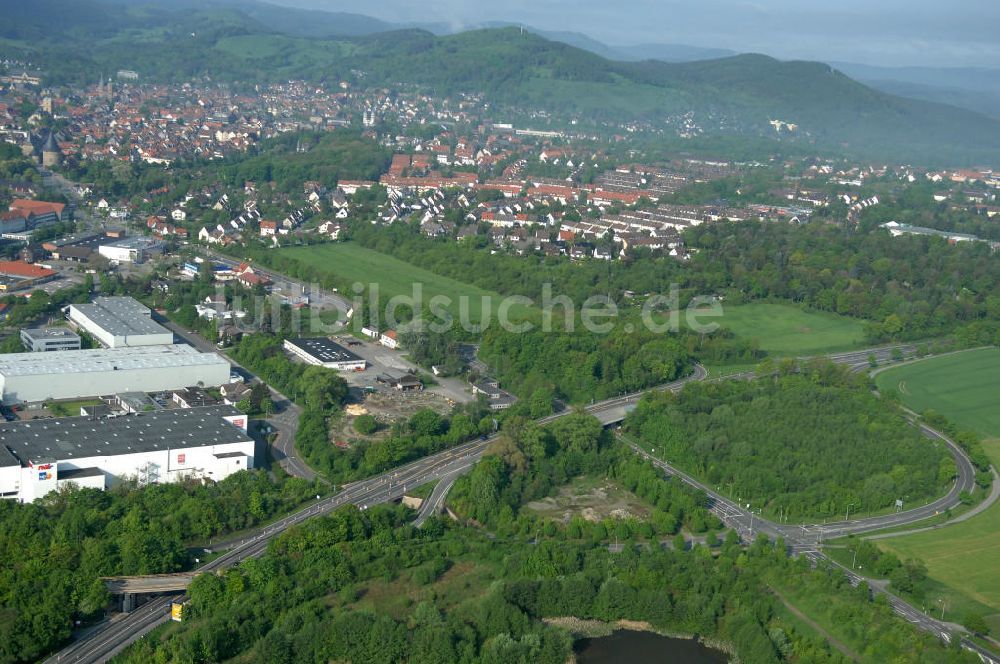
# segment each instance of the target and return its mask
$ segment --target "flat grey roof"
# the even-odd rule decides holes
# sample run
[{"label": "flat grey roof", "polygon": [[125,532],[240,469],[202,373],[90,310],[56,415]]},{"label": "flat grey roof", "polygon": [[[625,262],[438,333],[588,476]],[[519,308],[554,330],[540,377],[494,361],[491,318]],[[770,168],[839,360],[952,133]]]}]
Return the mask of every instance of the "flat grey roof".
[{"label": "flat grey roof", "polygon": [[44,458],[52,458],[61,461],[97,456],[106,456],[162,450],[246,442],[251,438],[241,430],[222,418],[226,416],[241,415],[240,411],[230,406],[214,406],[202,408],[164,410],[107,419],[92,420],[86,417],[69,417],[6,423],[0,425],[0,446],[23,463]]},{"label": "flat grey roof", "polygon": [[70,374],[136,370],[155,368],[178,368],[224,364],[228,367],[228,362],[214,353],[201,353],[192,347],[184,344],[172,344],[102,349],[65,350],[57,353],[20,353],[0,354],[0,376],[6,377],[17,376]]},{"label": "flat grey roof", "polygon": [[171,334],[169,330],[152,320],[149,308],[133,298],[125,296],[108,297],[103,296],[95,298],[91,304],[71,304],[71,308],[85,316],[110,334],[117,336],[147,335],[156,334]]},{"label": "flat grey roof", "polygon": [[58,478],[60,481],[71,480],[80,478],[101,476],[105,474],[101,469],[94,467],[90,467],[86,468],[60,470],[58,473]]},{"label": "flat grey roof", "polygon": [[21,330],[21,334],[32,341],[37,341],[49,339],[80,339],[79,335],[67,328],[61,327],[53,327],[51,328],[27,328]]},{"label": "flat grey roof", "polygon": [[0,445],[0,467],[20,466],[19,460],[4,446]]},{"label": "flat grey roof", "polygon": [[288,339],[287,342],[295,346],[316,359],[324,363],[333,362],[353,362],[362,361],[361,357],[329,339],[324,337],[306,338]]},{"label": "flat grey roof", "polygon": [[148,249],[158,247],[161,243],[157,240],[144,236],[131,236],[104,243],[101,246],[108,246],[122,248]]}]

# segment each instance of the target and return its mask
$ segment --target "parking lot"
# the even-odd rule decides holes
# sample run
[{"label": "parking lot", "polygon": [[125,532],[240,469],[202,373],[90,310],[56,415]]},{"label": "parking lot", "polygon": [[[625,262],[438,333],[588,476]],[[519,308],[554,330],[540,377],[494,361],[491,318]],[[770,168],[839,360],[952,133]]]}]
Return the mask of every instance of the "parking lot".
[{"label": "parking lot", "polygon": [[[370,366],[366,371],[345,376],[349,384],[364,388],[373,387],[378,391],[385,387],[376,383],[376,376],[385,373],[398,376],[403,373],[427,374],[428,372],[405,359],[404,352],[393,350],[374,342],[361,340],[356,337],[345,335],[332,337],[335,341],[366,360]],[[434,379],[437,384],[426,389],[457,403],[469,402],[474,400],[471,390],[462,377],[441,378],[436,376]]]},{"label": "parking lot", "polygon": [[15,294],[22,295],[39,290],[43,291],[51,295],[57,291],[83,282],[84,278],[83,274],[68,272],[61,272],[59,276],[51,280],[33,286],[29,289],[13,293]]},{"label": "parking lot", "polygon": [[[397,377],[407,373],[427,375],[427,371],[406,360],[402,352],[390,349],[374,342],[343,334],[330,337],[332,340],[365,360],[368,365],[364,371],[340,373],[357,397],[366,392],[384,392],[393,390],[376,379],[381,374],[388,374]],[[461,403],[473,401],[475,397],[462,377],[438,378],[433,378],[437,385],[428,386],[427,391],[437,394],[454,403]],[[293,361],[302,361],[292,355]]]}]

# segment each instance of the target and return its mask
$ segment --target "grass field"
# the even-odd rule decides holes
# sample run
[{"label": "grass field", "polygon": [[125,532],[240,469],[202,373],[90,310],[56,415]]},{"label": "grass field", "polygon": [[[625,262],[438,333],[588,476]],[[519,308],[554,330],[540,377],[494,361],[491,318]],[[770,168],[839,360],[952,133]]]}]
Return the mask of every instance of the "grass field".
[{"label": "grass field", "polygon": [[79,416],[81,408],[89,406],[99,405],[103,402],[99,399],[83,399],[83,400],[64,402],[53,402],[48,407],[49,412],[56,417],[72,417]]},{"label": "grass field", "polygon": [[[915,558],[926,564],[931,585],[928,602],[944,598],[948,610],[955,619],[960,619],[965,611],[973,611],[984,614],[993,634],[1000,634],[1000,502],[968,520],[939,530],[876,541],[880,547],[894,553],[902,559]],[[1000,439],[993,439],[983,444],[995,467],[1000,467]]]},{"label": "grass field", "polygon": [[727,306],[723,303],[723,316],[700,319],[704,322],[714,322],[730,330],[739,337],[747,339],[756,339],[761,349],[774,356],[789,355],[803,355],[859,348],[865,345],[864,322],[824,312],[807,312],[793,305],[761,303]]},{"label": "grass field", "polygon": [[[403,296],[412,297],[414,284],[420,284],[424,306],[428,306],[432,297],[442,295],[451,299],[451,305],[444,307],[459,321],[463,299],[467,302],[465,319],[475,323],[483,320],[483,311],[488,311],[495,322],[498,309],[503,298],[497,293],[441,276],[379,252],[350,243],[336,243],[292,248],[280,250],[287,256],[344,278],[356,281],[366,285],[377,284],[381,296]],[[509,311],[509,318],[516,320],[528,315],[529,309],[521,305],[513,305]]]},{"label": "grass field", "polygon": [[978,432],[985,437],[1000,437],[1000,348],[988,348],[929,359],[882,372],[876,378],[877,387],[883,392],[896,391],[907,406],[918,412],[934,409],[958,425]]}]

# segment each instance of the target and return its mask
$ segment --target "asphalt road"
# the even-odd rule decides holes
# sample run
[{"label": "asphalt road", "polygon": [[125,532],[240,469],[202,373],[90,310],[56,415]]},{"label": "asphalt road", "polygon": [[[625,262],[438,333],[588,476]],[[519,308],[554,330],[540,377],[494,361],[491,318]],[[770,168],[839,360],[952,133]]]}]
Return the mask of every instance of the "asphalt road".
[{"label": "asphalt road", "polygon": [[[972,465],[964,451],[940,433],[921,425],[922,432],[929,437],[935,437],[947,443],[959,469],[958,478],[946,496],[929,504],[911,510],[883,516],[816,525],[794,525],[778,524],[763,518],[752,510],[727,498],[664,461],[650,455],[633,443],[628,443],[636,452],[670,475],[677,477],[687,484],[704,492],[708,497],[710,510],[727,526],[736,531],[744,542],[750,542],[762,534],[773,540],[782,537],[792,555],[804,555],[815,563],[829,563],[841,568],[852,584],[856,586],[863,581],[868,582],[873,593],[884,595],[896,613],[916,627],[947,640],[959,626],[937,620],[878,585],[830,559],[820,550],[823,539],[867,532],[919,521],[958,504],[959,492],[970,489],[974,480]],[[985,663],[1000,664],[1000,658],[963,636],[961,645],[979,654]]]},{"label": "asphalt road", "polygon": [[[346,314],[352,307],[348,299],[340,295],[302,282],[254,263],[253,269],[256,273],[266,276],[272,281],[273,286],[286,295],[308,294],[314,306],[318,308],[336,309],[342,313],[341,320],[346,320]],[[216,262],[235,267],[239,265],[240,261],[231,257],[212,250],[201,247],[196,247],[199,251]]]},{"label": "asphalt road", "polygon": [[[440,480],[437,503],[442,503],[452,481],[474,465],[496,436],[469,442],[410,463],[378,476],[346,485],[335,495],[319,501],[267,526],[203,567],[201,571],[222,570],[263,554],[272,538],[295,525],[348,504],[354,504],[361,508],[401,498],[407,490],[434,480]],[[818,548],[822,539],[917,521],[952,504],[970,477],[962,468],[972,469],[962,450],[938,433],[923,426],[925,435],[936,437],[948,444],[959,465],[959,476],[949,495],[926,506],[887,516],[811,526],[779,525],[766,520],[704,486],[658,459],[651,459],[655,464],[705,492],[710,497],[712,510],[722,521],[749,540],[761,532],[772,538],[784,537],[792,552],[818,561],[827,559]],[[129,614],[103,624],[46,661],[83,663],[104,662],[157,625],[168,621],[170,598],[157,598]],[[918,627],[947,639],[954,626],[936,620],[891,594],[885,593],[896,612]],[[587,407],[585,411],[599,417],[603,412],[614,409],[622,413],[645,393],[641,392],[603,401]],[[688,382],[706,379],[707,373],[699,364],[691,376],[649,391],[679,390]],[[868,365],[868,350],[831,357],[834,361],[852,366]],[[964,646],[977,652],[989,662],[1000,664],[1000,660],[964,638]],[[539,419],[539,423],[551,422],[573,411],[565,411]],[[853,571],[845,570],[855,584],[861,580]],[[873,352],[891,354],[891,347]],[[886,592],[874,585],[873,592]]]},{"label": "asphalt road", "polygon": [[441,512],[446,497],[454,483],[461,475],[463,471],[456,471],[443,477],[434,488],[431,494],[422,503],[417,516],[413,523],[414,527],[421,527],[427,519]]},{"label": "asphalt road", "polygon": [[773,539],[783,537],[791,547],[806,550],[818,549],[824,540],[889,528],[922,520],[959,505],[961,491],[971,491],[974,485],[975,474],[973,466],[964,451],[942,434],[921,424],[921,431],[929,437],[936,437],[946,442],[958,468],[958,477],[946,495],[930,503],[908,510],[880,516],[819,524],[800,525],[778,524],[762,518],[750,508],[735,502],[726,497],[665,461],[651,455],[633,443],[628,443],[636,453],[647,459],[670,475],[677,477],[690,486],[703,491],[709,498],[711,510],[728,526],[735,529],[747,542],[762,533]]},{"label": "asphalt road", "polygon": [[[222,570],[264,553],[270,540],[295,525],[348,504],[353,504],[365,509],[373,505],[401,498],[406,491],[436,479],[456,477],[470,469],[481,457],[484,451],[494,440],[494,436],[472,441],[415,461],[375,477],[345,485],[336,495],[321,500],[267,526],[241,542],[223,555],[201,567],[199,571]],[[106,661],[154,627],[169,620],[169,609],[172,598],[156,598],[131,613],[102,624],[46,661],[51,663],[62,662],[81,664]],[[623,404],[634,403],[642,394],[638,393],[619,397],[591,405],[584,410],[595,415],[608,408],[620,408]],[[692,380],[703,380],[707,374],[700,364],[690,376],[654,389],[676,391]],[[539,419],[540,423],[551,422],[572,412],[565,411]]]},{"label": "asphalt road", "polygon": [[[272,401],[275,405],[275,412],[268,418],[268,422],[276,429],[277,434],[272,446],[272,451],[277,462],[291,475],[312,481],[317,475],[307,464],[298,457],[294,445],[295,433],[297,432],[301,409],[288,398],[268,385]],[[258,378],[250,371],[225,354],[220,353],[212,343],[169,320],[159,321],[182,340],[202,352],[218,354],[248,378],[248,383],[260,382]]]},{"label": "asphalt road", "polygon": [[870,371],[872,369],[870,361],[873,355],[877,364],[881,366],[894,362],[893,355],[897,353],[904,358],[911,358],[916,355],[918,348],[917,344],[896,344],[853,351],[830,354],[823,356],[817,356],[830,360],[835,363],[846,365],[854,372]]}]

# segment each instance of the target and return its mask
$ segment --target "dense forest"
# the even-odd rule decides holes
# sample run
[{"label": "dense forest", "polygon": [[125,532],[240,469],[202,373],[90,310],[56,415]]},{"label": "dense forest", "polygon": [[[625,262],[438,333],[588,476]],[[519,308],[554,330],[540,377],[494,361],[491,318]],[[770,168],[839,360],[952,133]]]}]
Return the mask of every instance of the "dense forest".
[{"label": "dense forest", "polygon": [[689,351],[681,337],[658,335],[644,330],[630,334],[622,332],[622,326],[631,324],[619,322],[617,330],[600,336],[581,329],[571,332],[545,332],[539,329],[520,334],[493,327],[486,331],[478,356],[496,370],[497,376],[505,385],[519,394],[526,395],[539,388],[549,389],[573,403],[585,403],[673,381],[689,371],[691,363]]},{"label": "dense forest", "polygon": [[966,242],[952,247],[941,239],[911,236],[894,238],[884,231],[854,234],[837,227],[814,225],[796,227],[785,224],[742,223],[738,224],[706,224],[692,230],[687,240],[702,251],[692,262],[691,286],[702,289],[726,289],[746,299],[771,298],[798,302],[809,307],[873,321],[867,333],[873,341],[891,339],[916,339],[958,332],[975,335],[981,327],[985,344],[998,340],[1000,313],[1000,264],[987,245]]},{"label": "dense forest", "polygon": [[69,637],[74,621],[101,615],[110,599],[100,577],[171,572],[189,568],[195,562],[187,545],[193,542],[208,543],[209,538],[255,526],[306,501],[324,489],[302,480],[289,478],[274,481],[261,471],[242,471],[218,483],[197,481],[142,487],[129,483],[105,492],[89,489],[59,491],[28,505],[5,500],[0,501],[0,662],[24,662],[37,660]]},{"label": "dense forest", "polygon": [[340,180],[376,180],[388,169],[391,151],[349,130],[323,133],[294,132],[261,142],[251,155],[240,155],[224,162],[221,166],[206,165],[206,175],[215,175],[223,182],[234,187],[242,187],[246,181],[259,184],[272,183],[277,191],[287,193],[299,193],[305,181],[315,181],[332,190]]},{"label": "dense forest", "polygon": [[871,394],[864,378],[859,378],[832,364],[803,367],[800,373],[768,377],[754,381],[730,381],[686,386],[679,394],[659,393],[646,396],[626,421],[627,428],[644,446],[656,448],[654,453],[741,501],[780,517],[831,518],[851,509],[858,513],[891,507],[898,498],[913,506],[942,493],[955,475],[955,465],[942,445],[931,442],[906,423],[901,414]]},{"label": "dense forest", "polygon": [[[288,531],[271,544],[267,553],[223,574],[200,576],[190,588],[184,623],[159,631],[130,647],[122,657],[124,662],[174,661],[211,662],[237,658],[273,662],[360,661],[371,662],[521,662],[563,664],[571,653],[571,635],[543,619],[567,616],[608,621],[623,619],[647,621],[653,629],[697,635],[723,645],[740,660],[757,664],[784,662],[838,663],[846,661],[825,642],[783,618],[774,590],[798,596],[822,593],[841,633],[874,661],[973,662],[976,656],[947,646],[896,618],[883,598],[873,601],[865,586],[853,590],[840,572],[787,558],[782,545],[760,540],[744,551],[732,532],[714,553],[704,545],[668,547],[641,545],[643,533],[631,534],[617,554],[604,545],[612,533],[591,527],[540,528],[502,516],[512,508],[477,514],[496,526],[493,533],[432,519],[422,531],[406,525],[407,511],[400,506],[377,506],[362,512],[351,506]],[[602,434],[582,420],[551,431],[552,438],[539,447],[523,445],[540,459],[551,443],[550,460],[600,456]],[[620,478],[667,503],[673,483],[635,459]],[[503,457],[490,455],[477,466],[467,488],[479,499],[512,495],[485,482]],[[551,480],[559,476],[557,463],[539,472]],[[524,490],[514,500],[525,500],[533,492]]]},{"label": "dense forest", "polygon": [[[449,495],[449,503],[460,516],[485,525],[502,535],[518,534],[525,535],[541,530],[550,536],[561,531],[573,539],[589,539],[596,544],[610,537],[656,541],[680,532],[701,533],[718,530],[722,525],[707,509],[706,497],[679,482],[666,480],[648,463],[644,462],[617,441],[591,416],[572,414],[543,426],[519,417],[505,419],[500,435],[469,474],[458,479]],[[546,497],[573,479],[584,475],[609,477],[653,505],[647,522],[634,519],[590,521],[577,517],[564,524],[539,519],[521,507],[531,501]]]}]

